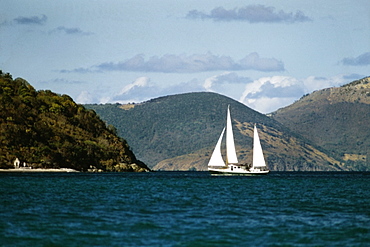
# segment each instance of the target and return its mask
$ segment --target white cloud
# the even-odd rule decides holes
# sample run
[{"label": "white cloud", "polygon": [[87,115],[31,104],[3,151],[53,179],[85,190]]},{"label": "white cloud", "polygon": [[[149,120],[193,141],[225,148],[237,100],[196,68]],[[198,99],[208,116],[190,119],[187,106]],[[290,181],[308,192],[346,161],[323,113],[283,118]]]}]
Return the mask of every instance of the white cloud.
[{"label": "white cloud", "polygon": [[[206,91],[208,91],[213,92],[212,87],[215,82],[217,82],[217,81],[220,76],[220,75],[214,75],[214,76],[207,78],[206,79],[204,82],[203,86]],[[222,74],[222,75],[226,75],[230,73],[231,72],[226,72]]]},{"label": "white cloud", "polygon": [[147,77],[139,77],[130,83],[119,89],[114,93],[98,90],[94,90],[93,95],[86,91],[81,92],[76,101],[79,103],[124,103],[134,102],[138,103],[162,96],[193,92],[210,91],[230,97],[243,103],[249,107],[262,113],[269,113],[293,103],[304,95],[320,89],[336,86],[340,86],[351,81],[347,78],[349,75],[339,75],[328,78],[311,76],[306,78],[300,79],[287,76],[281,76],[263,77],[253,80],[248,77],[241,76],[234,72],[225,72],[206,78],[202,80],[194,79],[184,82],[165,86],[161,86]]},{"label": "white cloud", "polygon": [[105,104],[110,103],[110,99],[111,100],[109,96],[105,96],[99,99],[99,104]]},{"label": "white cloud", "polygon": [[234,72],[227,72],[223,73],[220,73],[222,74],[212,76],[205,79],[202,85],[203,89],[202,91],[215,92],[230,97],[237,99],[240,97],[240,92],[243,92],[245,83],[246,84],[252,82],[251,78],[240,76]]},{"label": "white cloud", "polygon": [[262,98],[254,99],[250,99],[246,102],[241,102],[247,105],[249,107],[257,111],[265,114],[270,113],[278,109],[289,105],[298,99],[295,97],[288,97],[284,98],[280,97],[271,97],[273,98],[265,97],[260,97]]},{"label": "white cloud", "polygon": [[147,86],[147,85],[150,80],[148,77],[138,77],[134,82],[123,87],[117,96],[124,94],[126,94],[131,90],[136,87],[142,87]]},{"label": "white cloud", "polygon": [[147,77],[139,77],[133,82],[123,87],[120,92],[115,95],[108,100],[112,103],[116,102],[124,104],[131,102],[135,102],[137,103],[149,100],[158,97],[189,92],[195,92],[204,91],[204,89],[199,81],[195,79],[185,82],[176,84],[172,84],[165,87],[160,87],[157,83],[153,82]]},{"label": "white cloud", "polygon": [[301,82],[294,78],[285,76],[274,76],[272,77],[264,77],[247,84],[243,93],[240,99],[242,102],[248,99],[254,99],[264,97],[270,97],[274,95],[280,95],[276,97],[286,97],[288,93],[289,96],[296,93],[301,94],[304,92],[302,82]]},{"label": "white cloud", "polygon": [[96,103],[96,99],[95,98],[92,94],[87,91],[82,91],[77,97],[76,102],[80,104],[87,104]]},{"label": "white cloud", "polygon": [[[131,102],[139,102],[144,101],[150,99],[151,96],[153,96],[153,87],[154,87],[151,82],[150,84],[150,78],[148,77],[142,76],[144,77],[139,77],[132,82],[126,85],[120,89],[117,93],[110,97],[106,96],[105,95],[104,100],[107,102],[116,103],[120,103],[125,104]],[[102,98],[101,101],[103,100]]]},{"label": "white cloud", "polygon": [[324,88],[340,86],[351,81],[348,80],[345,75],[338,75],[327,78],[325,77],[319,77],[311,76],[306,78],[302,80],[305,88],[305,93],[310,93],[316,90],[324,89]]},{"label": "white cloud", "polygon": [[203,86],[206,91],[210,91],[213,92],[215,87],[217,88],[218,85],[226,85],[230,86],[230,84],[244,84],[248,82],[251,82],[251,79],[247,77],[240,76],[236,73],[232,72],[225,72],[218,75],[215,75],[211,77],[205,79]]},{"label": "white cloud", "polygon": [[99,72],[108,71],[123,71],[146,72],[177,73],[194,73],[210,71],[221,71],[225,70],[230,71],[238,71],[253,70],[266,72],[277,71],[285,71],[284,63],[274,58],[266,58],[260,57],[258,53],[254,52],[247,55],[242,59],[238,61],[234,61],[230,56],[222,56],[214,55],[210,52],[205,54],[181,55],[167,54],[161,57],[155,56],[150,57],[148,60],[145,60],[144,55],[140,54],[121,62],[107,62],[88,68],[77,68],[70,70],[63,69],[59,71],[62,73],[69,73],[73,72],[78,73]]},{"label": "white cloud", "polygon": [[311,76],[303,79],[298,79],[293,77],[283,76],[264,77],[254,81],[245,85],[245,89],[240,98],[239,101],[256,110],[263,113],[268,113],[291,104],[300,98],[305,94],[313,92],[314,90],[318,90],[330,87],[340,86],[348,82],[345,76],[341,75],[337,75],[329,78]]}]

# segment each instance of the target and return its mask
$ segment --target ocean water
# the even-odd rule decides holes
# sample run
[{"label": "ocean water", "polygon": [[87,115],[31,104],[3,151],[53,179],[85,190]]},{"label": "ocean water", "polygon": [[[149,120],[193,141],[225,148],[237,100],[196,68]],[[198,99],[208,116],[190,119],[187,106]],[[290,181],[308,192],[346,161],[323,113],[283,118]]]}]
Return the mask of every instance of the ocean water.
[{"label": "ocean water", "polygon": [[266,176],[255,177],[237,176],[212,176],[205,172],[157,172],[153,173],[0,173],[0,246],[370,246],[370,173],[349,173],[273,172]]}]

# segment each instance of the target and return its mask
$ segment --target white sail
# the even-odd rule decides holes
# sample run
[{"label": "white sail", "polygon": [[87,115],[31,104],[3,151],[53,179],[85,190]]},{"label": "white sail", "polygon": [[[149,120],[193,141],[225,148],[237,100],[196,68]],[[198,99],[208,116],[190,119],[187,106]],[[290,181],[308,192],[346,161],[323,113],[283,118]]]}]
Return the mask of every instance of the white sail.
[{"label": "white sail", "polygon": [[[270,172],[267,168],[264,157],[257,130],[256,125],[254,127],[253,150],[253,163],[252,167],[247,166],[249,165],[238,164],[235,148],[231,122],[230,111],[228,106],[227,115],[227,121],[226,128],[223,129],[208,164],[208,171],[212,174],[221,174],[254,175],[264,175]],[[221,150],[221,144],[225,130],[226,130],[226,144],[227,160],[226,165],[222,157]]]},{"label": "white sail", "polygon": [[227,164],[237,164],[238,162],[238,161],[235,148],[234,139],[233,135],[231,119],[229,106],[228,105],[227,116],[226,137],[226,146],[227,160]]},{"label": "white sail", "polygon": [[262,148],[260,142],[259,136],[257,130],[256,125],[254,125],[254,131],[253,150],[253,164],[252,162],[253,167],[265,167],[266,165],[265,160],[263,154]]},{"label": "white sail", "polygon": [[225,166],[225,164],[222,157],[221,150],[221,144],[225,129],[224,127],[213,152],[208,164],[209,168],[211,166]]}]

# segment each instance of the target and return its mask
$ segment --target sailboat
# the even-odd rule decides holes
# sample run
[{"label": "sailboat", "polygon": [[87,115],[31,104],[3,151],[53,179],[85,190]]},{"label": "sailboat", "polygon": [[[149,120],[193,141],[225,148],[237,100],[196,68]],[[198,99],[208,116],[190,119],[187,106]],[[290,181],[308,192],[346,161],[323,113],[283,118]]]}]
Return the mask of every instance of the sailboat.
[{"label": "sailboat", "polygon": [[[226,128],[223,129],[210,159],[208,165],[208,171],[214,174],[224,174],[255,175],[262,175],[270,173],[266,165],[261,144],[256,125],[254,125],[253,150],[253,161],[251,165],[243,164],[239,164],[236,153],[233,134],[232,127],[230,112],[230,108],[228,105],[227,114],[227,119]],[[226,129],[226,164],[222,158],[221,149],[221,144]]]}]

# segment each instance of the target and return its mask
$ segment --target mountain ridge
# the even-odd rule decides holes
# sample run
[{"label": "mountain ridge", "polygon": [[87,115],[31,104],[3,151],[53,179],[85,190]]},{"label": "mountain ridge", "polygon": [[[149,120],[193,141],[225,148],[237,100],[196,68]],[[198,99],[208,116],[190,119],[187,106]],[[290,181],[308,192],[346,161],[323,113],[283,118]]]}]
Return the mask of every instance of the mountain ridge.
[{"label": "mountain ridge", "polygon": [[370,134],[368,130],[368,125],[370,121],[370,76],[365,78],[351,82],[340,87],[332,87],[316,91],[303,97],[291,105],[277,110],[271,114],[272,118],[278,121],[297,133],[327,150],[335,157],[346,161],[350,169],[370,170],[370,165],[367,158],[370,153],[369,149],[370,143]]},{"label": "mountain ridge", "polygon": [[[116,126],[120,135],[125,136],[139,158],[155,170],[206,170],[208,160],[221,131],[226,121],[226,108],[230,105],[234,131],[234,136],[238,155],[241,162],[247,162],[251,159],[252,141],[252,130],[254,122],[259,128],[261,139],[270,169],[276,170],[343,170],[340,160],[334,159],[311,143],[292,132],[278,122],[262,114],[251,109],[243,104],[223,95],[209,92],[195,92],[161,97],[138,104],[123,105],[117,104],[95,105],[86,105],[87,108],[93,109],[108,123]],[[284,145],[280,144],[282,139]]]}]

